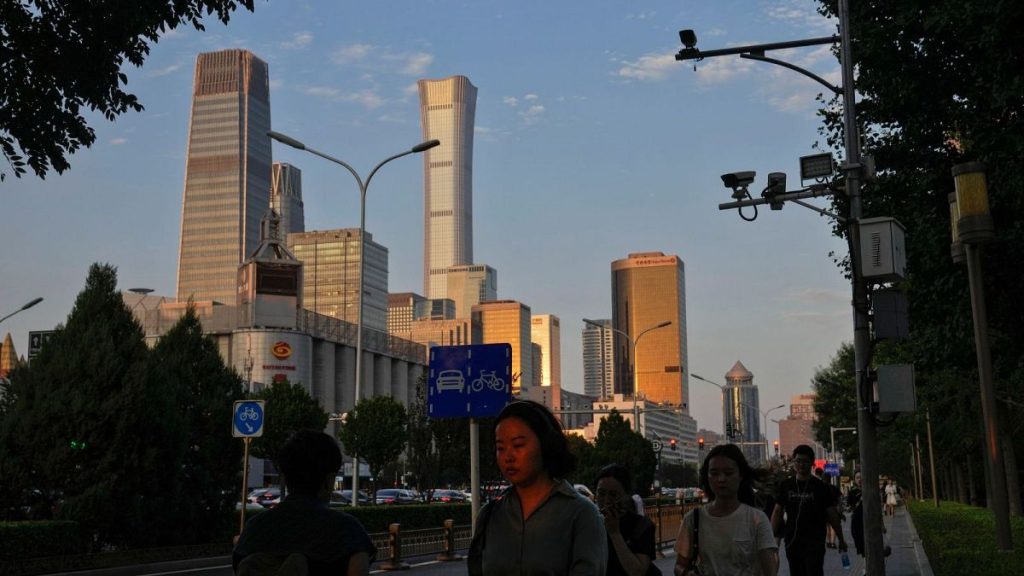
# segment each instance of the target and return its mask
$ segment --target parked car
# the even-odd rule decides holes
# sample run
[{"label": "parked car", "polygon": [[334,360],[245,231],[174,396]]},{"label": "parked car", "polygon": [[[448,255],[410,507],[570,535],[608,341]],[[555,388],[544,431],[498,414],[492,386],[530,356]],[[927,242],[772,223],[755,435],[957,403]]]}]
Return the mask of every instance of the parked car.
[{"label": "parked car", "polygon": [[281,502],[282,495],[282,490],[278,487],[273,487],[267,489],[256,497],[256,503],[261,505],[266,508],[272,508]]},{"label": "parked car", "polygon": [[466,494],[458,490],[438,489],[433,492],[432,499],[432,503],[457,503],[466,502],[467,500]]},{"label": "parked car", "polygon": [[[352,490],[336,490],[332,492],[330,503],[332,504],[351,505],[352,501]],[[369,505],[369,497],[365,491],[359,490],[359,499],[358,501],[359,505]]]},{"label": "parked car", "polygon": [[263,488],[257,488],[250,491],[247,496],[246,501],[253,504],[258,504],[258,497],[270,489],[265,487]]},{"label": "parked car", "polygon": [[404,489],[383,489],[376,492],[375,500],[376,504],[412,504],[417,503],[420,501],[412,491]]}]

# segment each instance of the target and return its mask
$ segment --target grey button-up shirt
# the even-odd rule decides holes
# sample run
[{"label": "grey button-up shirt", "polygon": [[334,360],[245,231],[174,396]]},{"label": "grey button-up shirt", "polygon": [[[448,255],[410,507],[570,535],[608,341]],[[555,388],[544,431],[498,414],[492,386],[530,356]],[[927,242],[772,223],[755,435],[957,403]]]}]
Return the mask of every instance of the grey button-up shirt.
[{"label": "grey button-up shirt", "polygon": [[596,506],[576,492],[564,479],[524,523],[520,501],[514,489],[508,490],[501,501],[488,504],[493,507],[486,528],[486,539],[483,554],[483,573],[488,576],[602,576],[606,573],[607,541],[603,520]]}]

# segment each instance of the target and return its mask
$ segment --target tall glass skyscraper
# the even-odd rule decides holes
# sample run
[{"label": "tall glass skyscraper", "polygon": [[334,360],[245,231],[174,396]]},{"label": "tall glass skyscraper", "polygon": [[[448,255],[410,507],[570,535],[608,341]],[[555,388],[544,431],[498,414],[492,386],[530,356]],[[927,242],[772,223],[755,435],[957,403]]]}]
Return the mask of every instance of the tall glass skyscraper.
[{"label": "tall glass skyscraper", "polygon": [[760,420],[759,395],[757,387],[753,384],[753,374],[738,360],[725,376],[727,386],[723,390],[723,421],[726,425],[726,431],[732,430],[733,437],[729,441],[742,442],[742,449],[749,463],[760,463],[763,459],[763,446],[756,444],[763,441],[759,424]]},{"label": "tall glass skyscraper", "polygon": [[[672,403],[688,410],[688,370],[686,328],[685,279],[683,262],[677,255],[666,255],[661,252],[631,253],[627,258],[612,262],[612,286],[613,326],[629,335],[630,339],[637,339],[640,333],[665,321],[672,321],[671,325],[653,330],[640,338],[635,351],[623,337],[615,337],[616,377],[617,393],[631,394],[635,391],[650,401]],[[634,373],[638,381],[634,383]]]},{"label": "tall glass skyscraper", "polygon": [[198,55],[195,72],[182,211],[177,294],[178,300],[214,300],[231,305],[235,305],[238,267],[258,246],[260,239],[260,220],[268,211],[271,170],[270,140],[266,133],[271,127],[267,64],[247,50],[232,49]]},{"label": "tall glass skyscraper", "polygon": [[275,162],[272,166],[272,171],[270,195],[270,206],[277,214],[279,218],[279,240],[283,243],[288,234],[304,232],[304,207],[301,192],[301,171],[295,166],[285,163]]},{"label": "tall glass skyscraper", "polygon": [[453,76],[448,78],[435,80],[426,79],[418,81],[423,140],[438,139],[442,144],[423,153],[425,174],[424,241],[424,293],[427,299],[447,298],[447,277],[449,266],[473,263],[472,236],[472,165],[475,110],[477,90],[465,76]]}]

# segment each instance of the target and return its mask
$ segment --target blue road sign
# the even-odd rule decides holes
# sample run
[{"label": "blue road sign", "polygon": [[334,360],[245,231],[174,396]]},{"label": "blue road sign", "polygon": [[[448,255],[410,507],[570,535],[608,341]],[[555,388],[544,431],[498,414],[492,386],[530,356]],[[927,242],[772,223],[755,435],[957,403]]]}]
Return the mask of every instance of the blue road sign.
[{"label": "blue road sign", "polygon": [[262,437],[265,418],[264,407],[265,401],[261,400],[239,400],[234,402],[232,436],[244,438],[253,437]]},{"label": "blue road sign", "polygon": [[510,344],[486,344],[480,345],[432,347],[430,353],[428,391],[428,415],[433,418],[475,417],[475,418],[496,416],[512,399],[512,360]]},{"label": "blue road sign", "polygon": [[839,476],[840,472],[838,463],[832,462],[826,462],[824,471],[827,476],[835,477]]}]

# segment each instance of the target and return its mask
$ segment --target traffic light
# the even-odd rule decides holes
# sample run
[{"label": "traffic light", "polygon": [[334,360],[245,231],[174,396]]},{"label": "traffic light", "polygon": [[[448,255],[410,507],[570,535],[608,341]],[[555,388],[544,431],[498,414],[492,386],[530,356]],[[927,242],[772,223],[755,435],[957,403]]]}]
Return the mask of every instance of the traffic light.
[{"label": "traffic light", "polygon": [[70,440],[70,448],[73,450],[84,450],[86,447],[86,443],[81,440]]},{"label": "traffic light", "polygon": [[733,437],[733,427],[731,423],[726,423],[726,436],[730,441]]},{"label": "traffic light", "polygon": [[703,451],[704,449],[704,438],[702,437],[701,436],[698,440],[698,446],[700,451]]},{"label": "traffic light", "polygon": [[774,451],[776,456],[779,456],[780,446],[779,447],[779,442],[780,441],[776,440],[773,443],[774,447]]},{"label": "traffic light", "polygon": [[676,448],[677,443],[676,439],[672,438],[671,440],[670,438],[670,447],[672,451],[676,451],[677,447]]}]

